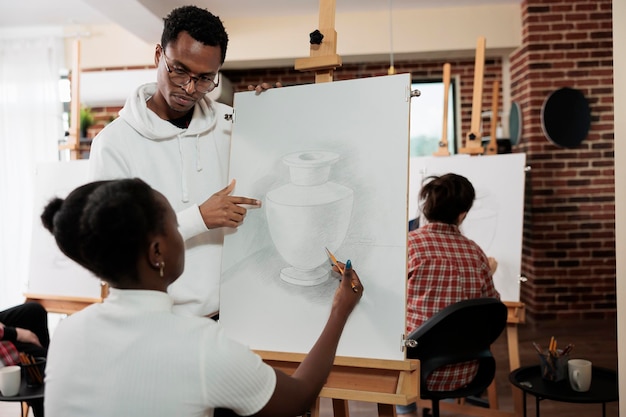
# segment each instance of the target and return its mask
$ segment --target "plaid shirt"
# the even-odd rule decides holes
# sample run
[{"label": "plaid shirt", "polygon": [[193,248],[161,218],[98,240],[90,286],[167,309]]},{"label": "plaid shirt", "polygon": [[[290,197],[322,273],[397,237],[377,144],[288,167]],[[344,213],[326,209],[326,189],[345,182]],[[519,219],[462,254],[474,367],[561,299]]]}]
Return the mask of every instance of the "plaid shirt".
[{"label": "plaid shirt", "polygon": [[[437,223],[430,223],[408,233],[408,283],[407,332],[409,333],[418,327],[440,310],[454,303],[467,299],[486,297],[500,298],[494,286],[487,257],[476,243],[462,235],[456,225]],[[445,367],[431,374],[427,382],[428,390],[441,391],[454,390],[464,385],[474,377],[477,369],[476,361]]]},{"label": "plaid shirt", "polygon": [[5,334],[5,327],[0,325],[0,364],[6,366],[15,365],[19,363],[19,354],[14,344],[10,341],[4,340]]}]

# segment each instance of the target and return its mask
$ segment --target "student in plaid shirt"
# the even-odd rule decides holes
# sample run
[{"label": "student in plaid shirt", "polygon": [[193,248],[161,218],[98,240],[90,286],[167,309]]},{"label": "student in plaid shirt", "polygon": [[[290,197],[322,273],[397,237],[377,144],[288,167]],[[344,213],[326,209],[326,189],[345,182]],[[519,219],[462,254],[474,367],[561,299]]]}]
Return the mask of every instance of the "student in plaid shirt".
[{"label": "student in plaid shirt", "polygon": [[[0,367],[15,365],[19,365],[19,353],[23,352],[34,357],[46,357],[49,343],[47,312],[39,303],[29,302],[8,309],[0,312]],[[43,417],[43,400],[39,399],[28,402],[32,409],[35,417]]]},{"label": "student in plaid shirt", "polygon": [[[466,299],[489,297],[500,298],[499,294],[493,284],[492,276],[497,266],[496,260],[487,257],[481,248],[473,241],[462,235],[459,228],[472,206],[475,196],[475,191],[469,180],[462,176],[450,173],[439,177],[435,176],[427,178],[419,196],[427,223],[408,233],[408,277],[407,334],[416,329],[437,312],[450,305]],[[460,365],[448,366],[434,372],[427,381],[429,390],[451,390],[461,387],[470,381],[476,373],[477,366],[475,362],[467,362]],[[398,414],[415,413],[417,408],[413,405],[405,407],[399,406]]]},{"label": "student in plaid shirt", "polygon": [[47,321],[47,312],[39,303],[24,303],[0,312],[0,367],[19,364],[19,352],[23,352],[35,357],[45,357],[47,353],[47,348],[49,344],[49,337]]}]

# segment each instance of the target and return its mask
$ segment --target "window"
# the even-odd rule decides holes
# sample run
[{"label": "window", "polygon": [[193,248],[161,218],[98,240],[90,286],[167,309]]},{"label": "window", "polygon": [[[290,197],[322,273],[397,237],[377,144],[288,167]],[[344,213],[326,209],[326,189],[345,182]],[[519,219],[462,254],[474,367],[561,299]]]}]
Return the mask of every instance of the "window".
[{"label": "window", "polygon": [[68,73],[65,69],[61,74],[59,82],[59,88],[60,100],[62,104],[63,108],[62,115],[62,124],[64,132],[69,132],[69,114],[71,98],[71,85]]},{"label": "window", "polygon": [[[411,90],[420,90],[421,96],[411,99],[410,122],[410,156],[412,157],[432,155],[437,149],[442,138],[443,126],[444,85],[443,81],[412,81]],[[454,82],[451,82],[448,94],[447,127],[447,135],[448,147],[450,154],[457,154],[456,135],[455,91]]]}]

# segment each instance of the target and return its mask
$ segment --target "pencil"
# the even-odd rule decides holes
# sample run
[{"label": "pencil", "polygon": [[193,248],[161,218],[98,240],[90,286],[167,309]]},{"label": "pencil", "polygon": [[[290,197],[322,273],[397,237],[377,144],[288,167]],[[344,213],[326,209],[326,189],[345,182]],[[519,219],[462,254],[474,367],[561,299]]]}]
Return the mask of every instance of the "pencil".
[{"label": "pencil", "polygon": [[28,355],[20,351],[19,355],[21,363],[26,366],[27,373],[29,374],[31,380],[39,384],[43,383],[43,378],[39,370],[35,365],[36,359],[32,358]]},{"label": "pencil", "polygon": [[327,254],[331,261],[332,265],[337,267],[341,275],[343,275],[344,271],[342,267],[338,264],[338,262],[336,258],[328,249],[329,248],[325,248]]},{"label": "pencil", "polygon": [[[344,269],[339,265],[337,260],[335,256],[327,249],[329,248],[325,248],[327,254],[330,259],[332,264],[338,268],[338,269],[342,276],[344,272]],[[357,285],[353,282],[351,280],[351,288],[353,292],[358,292],[358,290]],[[349,260],[348,263],[350,262]]]}]

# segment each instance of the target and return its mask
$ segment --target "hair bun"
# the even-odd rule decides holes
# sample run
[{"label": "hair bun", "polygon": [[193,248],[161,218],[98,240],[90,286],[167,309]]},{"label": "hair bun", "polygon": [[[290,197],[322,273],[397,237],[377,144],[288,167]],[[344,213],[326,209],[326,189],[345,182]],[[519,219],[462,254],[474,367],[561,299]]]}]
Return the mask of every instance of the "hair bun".
[{"label": "hair bun", "polygon": [[65,201],[59,198],[54,198],[45,207],[43,212],[40,217],[44,227],[52,233],[54,233],[54,218],[56,214],[61,208],[64,202]]}]

